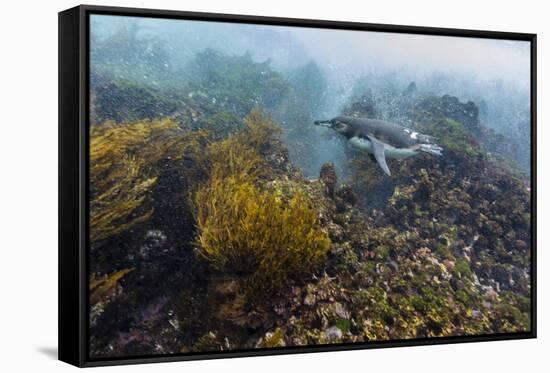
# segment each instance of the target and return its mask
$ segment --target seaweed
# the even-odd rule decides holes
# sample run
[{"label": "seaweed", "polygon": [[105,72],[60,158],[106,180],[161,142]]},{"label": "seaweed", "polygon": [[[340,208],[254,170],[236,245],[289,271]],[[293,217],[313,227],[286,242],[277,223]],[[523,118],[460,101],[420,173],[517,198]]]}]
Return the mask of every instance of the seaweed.
[{"label": "seaweed", "polygon": [[198,232],[197,239],[199,254],[218,270],[225,273],[233,273],[246,278],[246,287],[255,292],[270,292],[283,286],[289,278],[302,276],[308,273],[327,253],[330,243],[327,234],[321,230],[316,213],[307,197],[299,190],[287,202],[275,193],[262,190],[255,184],[264,170],[260,156],[262,149],[277,130],[271,121],[264,119],[259,111],[253,111],[245,120],[246,130],[209,147],[207,154],[211,167],[209,180],[198,188],[192,198]]},{"label": "seaweed", "polygon": [[196,95],[211,105],[230,112],[240,117],[245,117],[255,106],[261,106],[267,109],[272,109],[277,106],[288,91],[288,83],[281,74],[273,70],[270,65],[270,60],[258,63],[253,61],[249,52],[239,56],[231,56],[208,48],[196,54],[188,64],[184,74],[189,78],[188,89],[192,95]]},{"label": "seaweed", "polygon": [[[390,78],[384,87],[376,87],[372,76],[358,81],[343,114],[388,119],[433,136],[444,149],[442,158],[423,154],[404,160],[389,160],[392,178],[383,175],[378,166],[363,154],[344,148],[348,164],[322,163],[312,116],[322,114],[329,87],[315,61],[283,74],[275,71],[269,61],[255,62],[249,54],[231,56],[207,48],[188,61],[186,68],[169,75],[174,82],[158,86],[138,75],[139,65],[120,78],[119,71],[96,71],[92,78],[92,124],[90,134],[91,333],[91,353],[96,356],[241,349],[527,331],[530,327],[530,191],[525,175],[501,156],[515,145],[483,125],[476,105],[450,96],[422,96],[414,82],[403,88]],[[127,38],[140,38],[131,32],[106,41],[120,47]],[[162,54],[162,47],[150,39],[145,46]],[[138,53],[136,64],[147,56]],[[157,73],[169,69],[157,65]]]},{"label": "seaweed", "polygon": [[451,152],[457,154],[464,154],[469,157],[481,157],[482,153],[479,142],[476,139],[473,134],[467,131],[462,123],[450,118],[446,118],[443,120],[437,121],[431,125],[423,126],[429,134],[436,137],[439,145],[443,147],[446,153]]},{"label": "seaweed", "polygon": [[90,238],[93,244],[120,233],[134,226],[147,221],[152,216],[153,208],[146,200],[156,183],[160,170],[160,162],[167,159],[174,160],[181,158],[187,153],[197,152],[201,141],[206,135],[204,131],[188,132],[178,131],[176,124],[168,119],[163,120],[143,121],[121,124],[108,122],[90,127]]}]

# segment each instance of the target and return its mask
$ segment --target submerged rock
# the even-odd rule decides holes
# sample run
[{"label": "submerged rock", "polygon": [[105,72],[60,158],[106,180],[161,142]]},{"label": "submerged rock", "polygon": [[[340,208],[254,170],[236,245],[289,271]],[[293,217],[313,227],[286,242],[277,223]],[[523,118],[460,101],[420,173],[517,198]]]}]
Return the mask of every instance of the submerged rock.
[{"label": "submerged rock", "polygon": [[[393,178],[381,178],[367,162],[360,163],[363,177],[339,186],[334,163],[323,163],[318,180],[308,180],[292,163],[282,142],[276,139],[260,145],[261,176],[253,185],[263,192],[273,194],[282,207],[299,192],[311,201],[320,230],[330,236],[330,250],[313,266],[289,276],[280,276],[280,284],[273,293],[259,290],[256,297],[244,296],[242,280],[247,273],[229,268],[221,274],[213,270],[214,265],[188,253],[188,244],[195,225],[186,223],[190,230],[183,236],[178,225],[166,230],[166,221],[177,221],[164,204],[155,204],[157,222],[137,227],[131,253],[158,268],[158,277],[153,277],[150,270],[136,270],[124,280],[124,292],[119,291],[98,318],[101,329],[94,329],[94,335],[105,335],[105,330],[114,329],[112,340],[91,341],[95,352],[113,347],[116,353],[162,351],[203,351],[274,347],[374,340],[438,337],[465,334],[521,331],[528,325],[530,288],[529,195],[521,181],[490,159],[471,134],[479,125],[473,106],[446,97],[417,107],[435,112],[415,112],[427,128],[437,127],[450,148],[440,158],[420,157],[392,163]],[[158,179],[180,195],[181,178],[169,178],[164,174]],[[137,308],[145,291],[153,293],[152,306],[144,311]],[[136,317],[120,322],[116,317],[130,307],[136,308]],[[160,283],[168,290],[163,302],[155,301],[159,287]],[[196,177],[183,190],[191,190],[203,179]],[[359,103],[353,107],[361,111],[365,103]],[[176,306],[177,317],[171,311]],[[163,227],[162,232],[152,227]]]},{"label": "submerged rock", "polygon": [[357,203],[357,199],[354,192],[352,187],[346,184],[342,184],[338,189],[336,193],[337,197],[343,202],[352,206],[356,204]]},{"label": "submerged rock", "polygon": [[320,172],[320,179],[326,187],[326,193],[330,198],[334,197],[335,190],[337,183],[337,176],[335,168],[334,163],[330,162],[327,162],[322,165]]}]

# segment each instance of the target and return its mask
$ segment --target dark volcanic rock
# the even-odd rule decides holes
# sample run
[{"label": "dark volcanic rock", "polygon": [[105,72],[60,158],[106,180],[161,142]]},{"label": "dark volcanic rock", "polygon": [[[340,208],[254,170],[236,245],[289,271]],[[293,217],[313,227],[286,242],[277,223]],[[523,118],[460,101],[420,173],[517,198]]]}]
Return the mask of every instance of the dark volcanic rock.
[{"label": "dark volcanic rock", "polygon": [[327,189],[327,196],[333,199],[335,190],[337,183],[337,176],[334,164],[331,162],[327,162],[322,165],[320,172],[320,180],[323,182]]}]

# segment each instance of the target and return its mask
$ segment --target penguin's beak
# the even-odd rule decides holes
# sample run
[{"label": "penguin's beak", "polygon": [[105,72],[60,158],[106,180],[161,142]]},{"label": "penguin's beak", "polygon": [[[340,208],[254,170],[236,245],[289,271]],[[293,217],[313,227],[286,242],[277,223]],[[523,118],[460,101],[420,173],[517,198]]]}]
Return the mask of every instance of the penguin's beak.
[{"label": "penguin's beak", "polygon": [[317,120],[319,121],[315,121],[314,124],[320,126],[331,127],[331,125],[332,125],[330,120]]}]

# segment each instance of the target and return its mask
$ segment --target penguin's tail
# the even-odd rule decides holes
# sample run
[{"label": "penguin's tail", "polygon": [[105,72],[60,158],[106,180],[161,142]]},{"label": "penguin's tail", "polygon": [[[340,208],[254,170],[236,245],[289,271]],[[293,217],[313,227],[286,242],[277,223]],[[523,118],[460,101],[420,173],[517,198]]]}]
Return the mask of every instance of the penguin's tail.
[{"label": "penguin's tail", "polygon": [[436,144],[420,144],[418,150],[428,153],[433,155],[442,156],[442,150],[444,149]]}]

